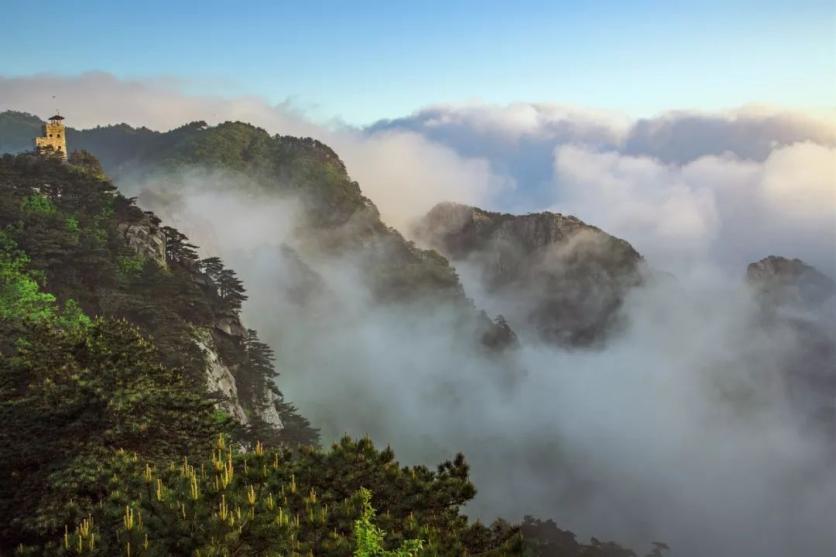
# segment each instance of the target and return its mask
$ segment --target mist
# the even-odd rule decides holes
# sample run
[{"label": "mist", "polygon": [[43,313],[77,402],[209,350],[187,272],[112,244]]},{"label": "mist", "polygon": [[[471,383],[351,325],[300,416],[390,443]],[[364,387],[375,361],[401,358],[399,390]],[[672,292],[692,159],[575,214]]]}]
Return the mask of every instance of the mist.
[{"label": "mist", "polygon": [[[359,260],[350,253],[327,257],[313,248],[294,199],[268,195],[241,175],[196,168],[119,186],[140,195],[140,206],[153,210],[200,245],[204,256],[219,255],[244,279],[251,300],[244,307],[245,323],[278,350],[279,387],[322,432],[325,443],[346,433],[393,446],[402,462],[433,464],[460,451],[466,454],[479,493],[467,512],[488,522],[498,516],[516,520],[527,514],[551,518],[582,536],[616,540],[642,551],[657,539],[671,544],[675,556],[734,555],[827,555],[836,547],[829,517],[836,516],[836,461],[832,436],[809,420],[813,410],[793,396],[784,371],[804,347],[799,331],[784,320],[765,324],[760,305],[743,283],[744,260],[734,273],[707,255],[671,281],[652,281],[631,293],[623,309],[628,326],[599,350],[564,350],[540,343],[519,323],[510,322],[521,336],[521,348],[498,356],[484,350],[456,328],[457,309],[436,304],[380,304],[363,281]],[[458,268],[467,294],[492,314],[506,311],[514,299],[495,299],[481,289],[466,261]],[[836,307],[832,304],[812,314],[792,316],[810,320],[834,339]]]}]

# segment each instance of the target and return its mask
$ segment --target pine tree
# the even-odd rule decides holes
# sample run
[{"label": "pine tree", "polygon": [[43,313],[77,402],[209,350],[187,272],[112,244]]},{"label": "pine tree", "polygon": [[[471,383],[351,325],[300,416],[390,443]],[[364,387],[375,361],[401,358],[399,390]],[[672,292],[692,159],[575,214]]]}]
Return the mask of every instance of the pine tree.
[{"label": "pine tree", "polygon": [[188,237],[174,228],[169,226],[164,226],[162,230],[166,238],[166,258],[169,262],[182,265],[189,266],[193,264],[199,259],[197,253],[197,246],[188,242]]},{"label": "pine tree", "polygon": [[235,272],[229,269],[223,269],[218,276],[218,288],[219,294],[222,304],[221,309],[226,312],[233,313],[237,313],[240,309],[242,304],[248,297],[244,294],[245,292],[242,281],[238,279]]}]

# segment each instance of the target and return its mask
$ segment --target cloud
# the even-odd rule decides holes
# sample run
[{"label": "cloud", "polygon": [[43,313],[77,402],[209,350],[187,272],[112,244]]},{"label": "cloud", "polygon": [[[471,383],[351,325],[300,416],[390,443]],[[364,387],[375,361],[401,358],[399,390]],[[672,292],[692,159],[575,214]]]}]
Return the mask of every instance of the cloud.
[{"label": "cloud", "polygon": [[508,106],[484,105],[439,105],[423,109],[408,117],[378,122],[365,131],[373,134],[382,131],[410,130],[446,147],[463,156],[480,158],[488,161],[494,172],[511,180],[517,188],[503,191],[486,200],[490,208],[518,212],[535,210],[549,201],[551,178],[551,155],[556,145],[570,143],[580,143],[605,148],[618,146],[629,127],[629,119],[622,114],[547,104],[516,103]]},{"label": "cloud", "polygon": [[651,156],[665,162],[683,164],[705,156],[731,153],[742,159],[762,161],[776,148],[800,142],[811,142],[827,146],[836,146],[836,110],[803,111],[761,106],[749,106],[718,113],[708,113],[692,111],[672,111],[653,118],[638,120],[624,139],[621,150],[627,154]]},{"label": "cloud", "polygon": [[[625,115],[619,113],[542,103],[515,103],[503,106],[482,104],[456,105],[438,105],[425,108],[407,117],[381,121],[371,126],[370,130],[391,129],[412,129],[442,142],[447,138],[458,139],[457,148],[465,151],[470,147],[474,149],[481,143],[510,145],[527,138],[549,139],[554,142],[582,141],[586,143],[613,144],[620,141],[629,127],[630,121]],[[471,134],[482,138],[479,142]]]},{"label": "cloud", "polygon": [[418,132],[470,156],[494,155],[488,159],[502,163],[498,148],[514,147],[522,142],[550,145],[551,149],[564,144],[580,144],[601,149],[613,149],[626,154],[652,157],[666,162],[683,164],[705,156],[731,153],[743,159],[764,160],[774,148],[805,141],[836,147],[836,110],[825,109],[809,111],[754,105],[718,112],[679,110],[664,112],[654,117],[634,120],[620,113],[543,103],[515,103],[507,105],[439,105],[425,108],[402,118],[381,121],[368,128],[373,131],[384,129],[406,129]]},{"label": "cloud", "polygon": [[381,131],[369,135],[352,132],[338,132],[329,134],[331,143],[346,162],[353,178],[358,179],[365,195],[372,199],[380,210],[384,221],[402,230],[408,230],[411,221],[424,215],[438,202],[448,200],[477,205],[489,200],[500,192],[512,190],[514,186],[510,178],[499,176],[492,172],[490,165],[485,159],[462,157],[450,149],[414,132],[394,131]]},{"label": "cloud", "polygon": [[809,142],[805,142],[776,150],[770,153],[763,166],[762,184],[765,197],[769,204],[792,219],[803,219],[813,221],[826,221],[833,218],[836,213],[836,148],[829,148]]},{"label": "cloud", "polygon": [[686,271],[707,261],[723,264],[732,269],[774,253],[804,258],[832,275],[836,269],[836,148],[805,142],[775,148],[763,162],[746,160],[733,155],[705,156],[683,165],[668,163],[646,156],[633,156],[611,151],[601,152],[582,147],[564,146],[556,149],[554,157],[556,210],[574,213],[616,235],[630,240],[653,264],[674,271]]},{"label": "cloud", "polygon": [[[714,113],[680,110],[663,113],[655,117],[633,120],[622,114],[542,103],[517,103],[509,105],[442,105],[425,108],[405,117],[379,122],[368,129],[372,132],[383,130],[412,130],[464,156],[486,159],[496,174],[510,179],[517,187],[499,192],[488,200],[489,208],[514,212],[536,211],[560,201],[561,191],[554,188],[553,153],[560,147],[575,147],[654,160],[666,165],[683,166],[706,157],[735,157],[743,161],[764,162],[775,149],[806,142],[825,147],[836,147],[836,110],[805,111],[755,105]],[[592,222],[605,227],[608,222]]]}]

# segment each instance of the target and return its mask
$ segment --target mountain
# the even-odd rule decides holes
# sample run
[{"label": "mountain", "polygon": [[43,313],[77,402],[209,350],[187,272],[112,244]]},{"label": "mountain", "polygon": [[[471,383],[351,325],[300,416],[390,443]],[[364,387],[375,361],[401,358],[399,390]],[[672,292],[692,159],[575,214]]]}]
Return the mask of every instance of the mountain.
[{"label": "mountain", "polygon": [[[433,251],[420,249],[394,229],[384,224],[374,203],[363,195],[357,182],[351,179],[338,155],[326,145],[313,139],[268,134],[264,129],[240,122],[228,122],[209,127],[203,122],[193,122],[167,132],[159,132],[120,124],[78,131],[68,127],[67,138],[69,150],[85,150],[95,154],[106,172],[114,177],[117,182],[151,176],[171,185],[164,193],[171,193],[177,182],[170,175],[196,168],[204,172],[223,171],[229,183],[246,182],[248,187],[299,202],[302,208],[304,242],[293,247],[304,257],[352,257],[364,274],[364,281],[381,302],[450,305],[460,309],[464,317],[460,327],[477,341],[492,349],[500,350],[515,345],[516,337],[505,321],[490,319],[466,298],[457,274],[444,257]],[[36,129],[36,117],[19,113],[0,112],[0,130],[14,130],[13,137],[22,137]],[[19,142],[14,144],[21,150],[29,147]]]},{"label": "mountain", "polygon": [[749,264],[746,271],[746,282],[756,290],[758,295],[763,301],[778,305],[798,305],[810,307],[815,307],[825,303],[836,294],[836,283],[830,278],[811,266],[798,259],[791,259],[773,255]]},{"label": "mountain", "polygon": [[[425,555],[543,555],[615,557],[632,553],[612,543],[574,541],[558,553],[537,551],[537,534],[522,535],[520,528],[501,521],[489,527],[467,521],[460,508],[476,493],[461,455],[432,471],[423,466],[401,467],[390,450],[376,450],[369,441],[344,439],[325,451],[310,446],[317,434],[278,391],[271,349],[241,323],[239,308],[248,295],[235,272],[216,257],[200,259],[187,237],[119,193],[94,157],[79,151],[66,161],[29,154],[0,156],[0,552],[22,555],[167,555],[220,554],[351,555],[363,548],[370,556],[401,547],[400,555]],[[408,257],[434,257],[442,268],[447,262],[399,239]],[[458,283],[448,279],[447,299],[465,306]],[[295,269],[303,282],[314,282],[302,262]]]},{"label": "mountain", "polygon": [[775,362],[779,368],[791,400],[812,429],[832,448],[836,434],[836,333],[836,281],[799,259],[772,255],[748,265],[746,272],[746,284],[760,308],[760,326],[779,334],[776,338],[789,339],[792,349],[784,352],[781,361]]},{"label": "mountain", "polygon": [[27,113],[15,111],[4,111],[0,113],[0,154],[5,153],[19,153],[27,151],[31,151],[34,147],[34,138],[41,135],[42,126],[44,123],[41,119],[33,115]]},{"label": "mountain", "polygon": [[[524,215],[501,214],[455,203],[443,203],[434,207],[416,226],[415,233],[427,245],[439,251],[463,268],[473,269],[480,287],[498,301],[497,309],[509,319],[513,327],[532,330],[543,340],[565,346],[583,346],[598,343],[619,324],[619,309],[627,290],[642,283],[644,263],[642,257],[631,245],[573,217],[547,212]],[[504,298],[515,302],[502,305]]]}]

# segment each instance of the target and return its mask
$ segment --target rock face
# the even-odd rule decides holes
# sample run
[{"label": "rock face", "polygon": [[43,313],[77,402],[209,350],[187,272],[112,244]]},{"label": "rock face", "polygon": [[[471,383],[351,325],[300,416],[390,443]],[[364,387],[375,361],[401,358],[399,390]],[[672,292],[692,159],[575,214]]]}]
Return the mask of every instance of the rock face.
[{"label": "rock face", "polygon": [[198,330],[195,336],[195,342],[203,353],[206,364],[206,373],[207,391],[218,399],[217,407],[230,415],[239,423],[245,425],[249,423],[249,418],[241,403],[235,378],[231,370],[221,357],[210,331]]},{"label": "rock face", "polygon": [[124,222],[119,224],[118,228],[131,248],[138,254],[155,261],[162,267],[166,268],[166,236],[159,226],[159,219],[147,212],[141,219],[135,222]]},{"label": "rock face", "polygon": [[[507,316],[513,327],[533,329],[541,338],[560,345],[579,346],[597,343],[617,324],[619,307],[627,290],[642,282],[643,258],[629,244],[573,217],[548,212],[516,216],[490,212],[461,204],[443,203],[433,208],[415,228],[417,238],[456,262],[463,275],[474,270],[481,287],[500,303],[498,310]],[[507,306],[502,307],[503,300],[508,300]]]},{"label": "rock face", "polygon": [[194,335],[194,341],[202,353],[205,361],[206,383],[208,393],[217,399],[216,407],[232,416],[239,424],[250,425],[254,418],[277,430],[282,430],[284,426],[279,410],[282,399],[269,386],[264,389],[264,396],[259,400],[249,400],[242,395],[242,391],[253,391],[240,384],[241,380],[237,365],[230,362],[223,355],[215,336],[220,335],[239,341],[245,336],[246,330],[237,317],[222,318],[215,322],[213,329],[204,328],[196,329]]},{"label": "rock face", "polygon": [[763,302],[775,305],[797,305],[809,307],[814,307],[824,302],[836,294],[836,283],[831,279],[814,268],[797,259],[791,259],[772,255],[749,265],[746,272],[746,279],[748,284],[755,289]]}]

